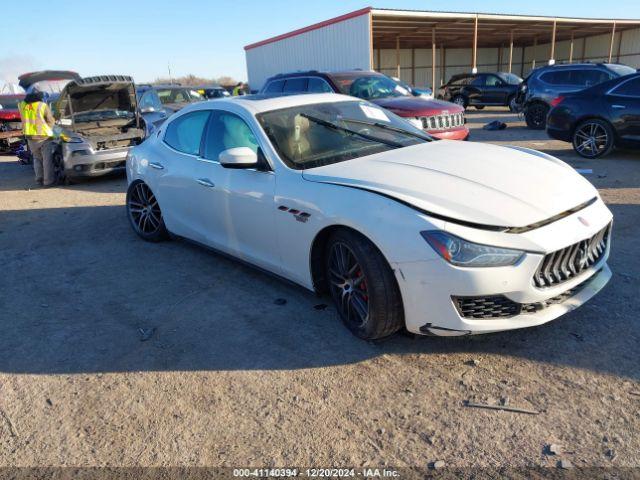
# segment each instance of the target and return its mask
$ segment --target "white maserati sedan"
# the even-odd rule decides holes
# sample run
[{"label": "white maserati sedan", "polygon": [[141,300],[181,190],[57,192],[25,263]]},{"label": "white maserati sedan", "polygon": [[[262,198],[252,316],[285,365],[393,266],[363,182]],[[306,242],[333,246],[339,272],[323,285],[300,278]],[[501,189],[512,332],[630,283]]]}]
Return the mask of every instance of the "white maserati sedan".
[{"label": "white maserati sedan", "polygon": [[129,221],[138,235],[149,242],[179,236],[232,256],[319,293],[329,293],[344,324],[357,336],[368,340],[387,336],[403,327],[416,334],[461,335],[492,332],[541,325],[585,303],[606,285],[612,274],[606,263],[610,246],[612,215],[593,186],[569,166],[552,156],[524,148],[432,139],[416,126],[369,102],[335,93],[271,97],[258,95],[196,103],[175,114],[152,136],[131,151],[127,161],[128,188],[126,202]]}]

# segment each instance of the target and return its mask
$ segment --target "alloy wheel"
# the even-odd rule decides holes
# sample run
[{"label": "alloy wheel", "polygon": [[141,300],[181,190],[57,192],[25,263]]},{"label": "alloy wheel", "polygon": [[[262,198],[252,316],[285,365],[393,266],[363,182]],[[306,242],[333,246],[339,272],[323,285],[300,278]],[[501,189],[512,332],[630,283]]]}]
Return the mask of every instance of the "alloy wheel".
[{"label": "alloy wheel", "polygon": [[128,210],[135,228],[141,233],[145,235],[150,235],[159,231],[162,227],[162,215],[159,205],[155,196],[148,186],[144,183],[140,182],[135,185],[128,200]]},{"label": "alloy wheel", "polygon": [[329,260],[329,280],[331,293],[342,316],[345,321],[359,327],[365,325],[369,318],[369,298],[366,280],[364,273],[352,250],[345,243],[337,242],[332,245]]},{"label": "alloy wheel", "polygon": [[574,134],[574,144],[577,151],[582,156],[591,158],[596,157],[603,153],[607,150],[609,142],[609,137],[608,133],[604,127],[598,123],[587,122],[579,127]]},{"label": "alloy wheel", "polygon": [[532,124],[537,127],[542,127],[546,122],[546,118],[547,110],[544,106],[540,105],[534,105],[530,107],[528,113],[530,117]]},{"label": "alloy wheel", "polygon": [[465,102],[464,97],[460,96],[456,96],[453,100],[453,103],[463,107],[465,107]]}]

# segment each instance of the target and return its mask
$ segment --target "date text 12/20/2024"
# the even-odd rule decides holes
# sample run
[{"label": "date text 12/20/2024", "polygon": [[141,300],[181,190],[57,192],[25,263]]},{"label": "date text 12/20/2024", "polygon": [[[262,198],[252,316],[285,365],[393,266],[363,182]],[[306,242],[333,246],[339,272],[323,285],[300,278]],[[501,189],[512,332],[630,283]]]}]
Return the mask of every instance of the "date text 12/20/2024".
[{"label": "date text 12/20/2024", "polygon": [[359,469],[351,468],[308,468],[304,469],[290,468],[242,468],[233,470],[233,477],[273,478],[301,477],[318,478],[400,478],[399,472],[393,469],[382,468],[363,468]]}]

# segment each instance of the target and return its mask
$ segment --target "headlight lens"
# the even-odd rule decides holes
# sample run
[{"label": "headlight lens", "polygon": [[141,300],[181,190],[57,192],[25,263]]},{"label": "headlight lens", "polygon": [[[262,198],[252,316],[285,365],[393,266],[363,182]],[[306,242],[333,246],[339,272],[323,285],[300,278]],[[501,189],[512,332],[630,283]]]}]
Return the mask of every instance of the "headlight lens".
[{"label": "headlight lens", "polygon": [[79,137],[71,136],[68,135],[64,133],[60,133],[60,138],[63,142],[68,143],[82,143],[83,139]]},{"label": "headlight lens", "polygon": [[448,262],[456,266],[467,267],[495,267],[513,265],[524,255],[524,251],[495,247],[469,242],[456,236],[440,231],[424,231],[420,234],[438,254]]}]

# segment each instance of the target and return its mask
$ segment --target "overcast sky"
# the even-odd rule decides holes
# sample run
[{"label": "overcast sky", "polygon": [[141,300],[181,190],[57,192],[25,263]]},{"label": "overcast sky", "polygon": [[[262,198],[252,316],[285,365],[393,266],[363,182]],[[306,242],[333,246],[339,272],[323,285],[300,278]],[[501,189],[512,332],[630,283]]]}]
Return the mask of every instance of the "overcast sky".
[{"label": "overcast sky", "polygon": [[567,16],[621,18],[640,18],[640,0],[615,0],[607,2],[588,0],[485,1],[455,0],[448,1],[388,0],[359,1],[355,0],[270,0],[266,1],[188,0],[166,2],[161,0],[113,0],[97,2],[90,0],[30,0],[26,1],[2,0],[0,36],[0,84],[13,80],[22,72],[44,69],[71,69],[83,76],[114,73],[131,75],[139,82],[149,81],[161,76],[166,76],[169,63],[174,76],[193,74],[206,77],[229,75],[237,79],[246,80],[244,45],[371,5],[380,8],[388,8]]}]

